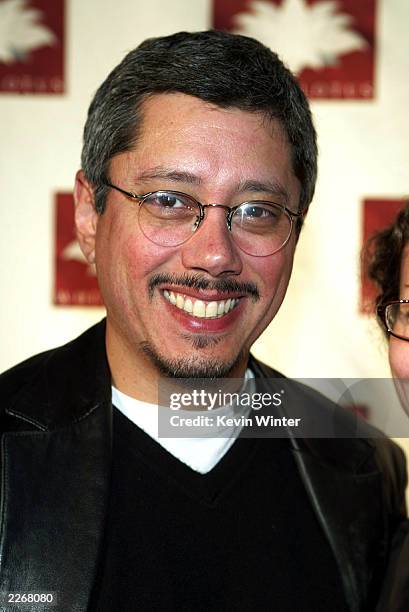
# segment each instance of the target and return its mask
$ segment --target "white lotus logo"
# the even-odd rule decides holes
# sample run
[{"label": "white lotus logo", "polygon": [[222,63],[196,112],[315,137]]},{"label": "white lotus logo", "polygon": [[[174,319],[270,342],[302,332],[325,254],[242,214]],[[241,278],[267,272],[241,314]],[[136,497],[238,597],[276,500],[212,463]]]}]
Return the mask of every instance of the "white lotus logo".
[{"label": "white lotus logo", "polygon": [[350,52],[365,49],[368,45],[364,38],[351,27],[353,19],[350,15],[339,12],[338,2],[334,0],[323,0],[312,5],[308,5],[305,0],[283,0],[280,6],[275,5],[265,0],[254,0],[250,6],[251,12],[238,13],[235,17],[236,32],[256,38],[279,54],[293,72],[298,73],[305,68],[319,69],[327,66],[336,65],[338,57]]},{"label": "white lotus logo", "polygon": [[39,10],[27,7],[26,0],[4,0],[0,2],[0,62],[8,64],[17,61],[26,61],[30,52],[40,47],[53,45],[57,41],[56,37],[52,31],[41,23],[42,14]]}]

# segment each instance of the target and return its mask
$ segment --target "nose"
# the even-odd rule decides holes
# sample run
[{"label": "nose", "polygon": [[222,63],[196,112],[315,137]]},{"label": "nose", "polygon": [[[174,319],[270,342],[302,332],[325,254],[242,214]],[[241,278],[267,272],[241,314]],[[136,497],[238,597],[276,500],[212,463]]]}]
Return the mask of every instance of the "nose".
[{"label": "nose", "polygon": [[205,217],[196,231],[193,235],[182,247],[182,263],[187,269],[204,271],[214,277],[229,275],[239,275],[242,270],[242,261],[240,253],[233,240],[230,231],[228,230],[226,218],[226,210],[221,207],[209,207],[205,209]]}]

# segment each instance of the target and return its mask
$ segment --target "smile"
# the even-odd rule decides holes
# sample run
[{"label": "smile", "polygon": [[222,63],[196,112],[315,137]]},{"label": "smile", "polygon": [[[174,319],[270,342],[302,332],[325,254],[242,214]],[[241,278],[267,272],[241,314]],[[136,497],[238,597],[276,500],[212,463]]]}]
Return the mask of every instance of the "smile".
[{"label": "smile", "polygon": [[164,289],[163,294],[166,300],[178,308],[196,317],[209,319],[210,318],[214,319],[223,317],[236,307],[239,302],[239,298],[231,298],[219,301],[205,301],[184,296],[183,294],[175,293]]}]

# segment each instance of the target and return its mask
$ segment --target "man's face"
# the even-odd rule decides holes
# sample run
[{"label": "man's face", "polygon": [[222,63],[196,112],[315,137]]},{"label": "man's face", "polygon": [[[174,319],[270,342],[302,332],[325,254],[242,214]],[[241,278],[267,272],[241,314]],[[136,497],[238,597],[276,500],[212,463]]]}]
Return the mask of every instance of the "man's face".
[{"label": "man's face", "polygon": [[[262,257],[248,255],[235,244],[226,224],[226,211],[221,208],[207,208],[205,218],[198,230],[182,245],[175,247],[158,246],[144,236],[138,224],[139,204],[110,189],[104,214],[97,219],[95,257],[100,287],[107,310],[108,349],[145,366],[179,377],[241,375],[245,368],[250,347],[274,317],[284,297],[290,276],[296,239],[294,230],[287,245],[274,255]],[[109,179],[115,185],[138,194],[167,189],[188,193],[203,204],[216,203],[231,206],[250,200],[264,199],[284,204],[297,212],[301,186],[293,173],[289,146],[281,126],[257,114],[234,109],[222,109],[185,94],[157,94],[143,104],[142,130],[134,151],[117,155],[110,163]],[[208,304],[217,301],[218,318],[203,318]],[[221,315],[222,307],[230,299],[231,310]]]}]

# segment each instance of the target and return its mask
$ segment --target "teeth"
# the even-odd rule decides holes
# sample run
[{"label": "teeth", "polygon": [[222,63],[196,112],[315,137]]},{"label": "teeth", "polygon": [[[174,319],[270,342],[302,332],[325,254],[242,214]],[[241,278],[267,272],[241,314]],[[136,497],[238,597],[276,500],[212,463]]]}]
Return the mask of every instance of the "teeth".
[{"label": "teeth", "polygon": [[205,303],[201,300],[196,300],[194,305],[193,308],[193,315],[198,317],[202,317],[202,318],[206,316],[205,309]]},{"label": "teeth", "polygon": [[184,302],[184,307],[183,307],[185,311],[189,313],[193,313],[193,305],[191,300],[187,298]]},{"label": "teeth", "polygon": [[166,290],[164,290],[163,294],[167,301],[179,308],[194,316],[201,318],[220,318],[232,310],[238,303],[238,299],[231,298],[226,300],[206,302],[199,300],[192,301],[192,299],[187,297],[186,298],[181,294]]},{"label": "teeth", "polygon": [[217,316],[218,309],[218,305],[216,301],[212,301],[214,302],[209,302],[206,307],[206,318],[209,318]]}]

